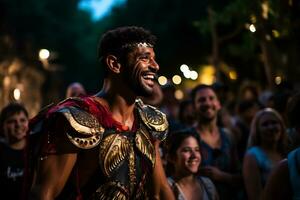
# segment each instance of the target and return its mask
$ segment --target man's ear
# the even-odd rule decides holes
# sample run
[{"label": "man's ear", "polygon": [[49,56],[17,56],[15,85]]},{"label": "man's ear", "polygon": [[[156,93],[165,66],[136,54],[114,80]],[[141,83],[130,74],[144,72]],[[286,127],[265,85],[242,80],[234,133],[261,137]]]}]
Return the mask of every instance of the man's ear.
[{"label": "man's ear", "polygon": [[117,73],[117,74],[120,73],[121,68],[121,64],[119,62],[117,57],[113,55],[108,55],[106,58],[106,63],[109,68],[112,72]]}]

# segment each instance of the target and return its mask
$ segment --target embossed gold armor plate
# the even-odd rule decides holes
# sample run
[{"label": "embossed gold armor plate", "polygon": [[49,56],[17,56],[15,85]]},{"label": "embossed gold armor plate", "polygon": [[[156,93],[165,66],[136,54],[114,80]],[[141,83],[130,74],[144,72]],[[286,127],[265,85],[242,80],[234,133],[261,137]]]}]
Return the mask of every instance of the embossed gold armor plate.
[{"label": "embossed gold armor plate", "polygon": [[130,151],[130,144],[128,140],[123,136],[119,134],[115,133],[106,137],[101,141],[99,157],[100,165],[102,168],[105,175],[109,177],[114,169],[116,169],[125,159],[129,155]]},{"label": "embossed gold armor plate", "polygon": [[148,133],[144,127],[143,127],[137,131],[135,141],[136,141],[136,145],[139,150],[151,161],[152,165],[153,168],[155,164],[155,150],[154,146],[151,141],[149,137],[149,134],[146,133]]},{"label": "embossed gold armor plate", "polygon": [[63,108],[57,111],[57,112],[62,113],[69,122],[71,126],[77,132],[67,132],[67,135],[71,142],[76,146],[80,148],[87,149],[93,148],[94,147],[98,145],[102,138],[103,137],[104,129],[100,124],[96,118],[92,115],[80,109],[73,107],[69,107],[67,108]]},{"label": "embossed gold armor plate", "polygon": [[154,107],[149,105],[144,105],[142,101],[139,99],[137,99],[136,102],[138,109],[139,114],[144,124],[153,132],[152,134],[155,138],[163,140],[166,138],[168,127],[168,123],[166,115]]}]

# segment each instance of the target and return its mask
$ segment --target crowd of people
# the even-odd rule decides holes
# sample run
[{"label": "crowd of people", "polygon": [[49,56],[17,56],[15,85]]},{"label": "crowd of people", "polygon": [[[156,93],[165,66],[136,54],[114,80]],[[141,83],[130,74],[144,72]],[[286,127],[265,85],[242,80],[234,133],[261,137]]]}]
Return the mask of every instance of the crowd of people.
[{"label": "crowd of people", "polygon": [[255,84],[247,83],[241,87],[238,93],[230,97],[228,89],[219,84],[208,85],[200,84],[193,88],[185,99],[181,101],[172,100],[172,92],[163,91],[171,88],[161,88],[156,81],[159,66],[156,60],[154,48],[156,37],[142,27],[129,26],[116,28],[105,33],[100,40],[98,52],[105,74],[104,84],[100,92],[94,95],[88,95],[82,85],[77,82],[70,84],[67,90],[65,100],[45,108],[34,118],[29,119],[26,106],[15,102],[3,107],[0,114],[0,186],[3,197],[10,199],[135,199],[221,200],[292,199],[300,199],[300,129],[298,121],[300,110],[300,94],[295,90],[284,90],[261,92]]}]

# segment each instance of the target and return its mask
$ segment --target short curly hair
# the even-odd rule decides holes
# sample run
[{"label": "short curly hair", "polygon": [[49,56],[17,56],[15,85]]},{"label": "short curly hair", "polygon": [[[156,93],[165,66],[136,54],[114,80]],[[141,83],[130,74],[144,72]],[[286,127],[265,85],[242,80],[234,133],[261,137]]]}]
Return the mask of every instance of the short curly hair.
[{"label": "short curly hair", "polygon": [[[105,67],[105,58],[109,55],[113,55],[117,57],[123,62],[126,57],[126,55],[134,49],[130,48],[130,44],[141,43],[146,43],[152,45],[150,46],[154,46],[156,42],[156,37],[147,30],[141,27],[133,26],[126,26],[124,27],[119,27],[115,29],[107,31],[108,32],[104,33],[100,40],[98,47],[98,58],[102,63]],[[107,73],[107,69],[105,69],[106,71]]]}]

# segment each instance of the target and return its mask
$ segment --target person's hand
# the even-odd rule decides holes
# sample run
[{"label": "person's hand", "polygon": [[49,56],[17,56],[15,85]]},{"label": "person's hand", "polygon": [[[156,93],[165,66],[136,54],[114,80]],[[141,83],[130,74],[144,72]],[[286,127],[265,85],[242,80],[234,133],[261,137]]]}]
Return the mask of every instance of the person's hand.
[{"label": "person's hand", "polygon": [[199,168],[199,174],[203,176],[207,176],[208,177],[214,181],[222,181],[224,178],[226,174],[222,171],[216,167],[212,166],[205,166],[207,167],[203,167]]}]

